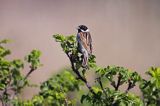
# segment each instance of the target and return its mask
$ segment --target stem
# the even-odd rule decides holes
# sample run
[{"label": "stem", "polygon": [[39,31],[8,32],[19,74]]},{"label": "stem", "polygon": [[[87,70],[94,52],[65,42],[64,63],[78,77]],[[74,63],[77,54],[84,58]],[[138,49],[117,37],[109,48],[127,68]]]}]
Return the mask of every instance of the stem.
[{"label": "stem", "polygon": [[121,80],[121,76],[119,74],[118,79],[118,81],[116,86],[115,87],[116,92],[119,88]]},{"label": "stem", "polygon": [[10,83],[11,79],[8,83],[9,83],[4,89],[2,92],[2,95],[0,97],[0,101],[2,102],[2,106],[7,106],[7,105],[3,98],[5,94],[9,93],[8,92],[8,88],[10,87]]},{"label": "stem", "polygon": [[[35,69],[31,67],[30,71],[27,73],[23,80],[25,81],[29,76]],[[17,90],[14,90],[14,92],[11,96],[11,100],[12,99],[16,96],[17,96],[18,92]],[[20,88],[23,88],[19,86],[19,85],[22,80],[19,81],[17,86]],[[13,89],[13,87],[9,88],[12,89]]]},{"label": "stem", "polygon": [[98,81],[100,86],[102,90],[106,96],[107,98],[107,95],[105,91],[100,77],[96,79],[98,80],[96,81]]},{"label": "stem", "polygon": [[2,106],[5,106],[2,96],[3,95],[0,95],[0,99]]},{"label": "stem", "polygon": [[3,98],[4,96],[4,91],[2,95],[0,95],[0,99],[2,106],[7,106],[7,104],[4,100]]},{"label": "stem", "polygon": [[2,106],[5,106],[4,102],[5,101],[1,100],[2,104]]},{"label": "stem", "polygon": [[92,94],[96,95],[92,88],[84,77],[82,77],[82,76],[79,72],[77,68],[75,67],[73,57],[72,59],[72,55],[69,55],[68,51],[66,54],[68,57],[70,61],[71,65],[71,67],[74,72],[74,73],[79,77],[77,78],[84,82],[87,87]]},{"label": "stem", "polygon": [[65,106],[68,106],[68,101],[69,100],[65,99]]},{"label": "stem", "polygon": [[130,89],[131,89],[136,85],[129,80],[128,83],[128,87],[125,92],[126,93],[128,93]]},{"label": "stem", "polygon": [[29,72],[28,72],[24,78],[25,81],[29,76],[35,69],[33,68],[31,68]]}]

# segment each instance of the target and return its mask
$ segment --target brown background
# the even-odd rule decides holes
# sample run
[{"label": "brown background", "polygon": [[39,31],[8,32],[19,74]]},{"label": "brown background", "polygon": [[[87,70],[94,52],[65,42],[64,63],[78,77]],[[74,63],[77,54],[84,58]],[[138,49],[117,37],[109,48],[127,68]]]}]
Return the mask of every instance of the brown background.
[{"label": "brown background", "polygon": [[[41,60],[44,66],[35,72],[30,76],[30,80],[34,83],[38,83],[44,81],[63,67],[68,66],[69,62],[65,55],[62,51],[59,45],[53,40],[52,35],[58,33],[68,35],[77,33],[76,28],[79,24],[84,24],[88,26],[91,32],[93,39],[94,54],[97,56],[97,64],[101,66],[113,65],[118,65],[127,67],[136,71],[141,74],[145,72],[150,66],[159,66],[160,62],[160,19],[160,0],[0,0],[0,39],[5,38],[11,39],[12,41],[8,46],[13,52],[11,58],[23,58],[25,54],[27,54],[33,49],[40,49],[43,53]],[[33,92],[37,92],[37,89],[27,88],[24,93],[25,97],[27,98],[31,96]],[[24,73],[28,72],[24,69]]]}]

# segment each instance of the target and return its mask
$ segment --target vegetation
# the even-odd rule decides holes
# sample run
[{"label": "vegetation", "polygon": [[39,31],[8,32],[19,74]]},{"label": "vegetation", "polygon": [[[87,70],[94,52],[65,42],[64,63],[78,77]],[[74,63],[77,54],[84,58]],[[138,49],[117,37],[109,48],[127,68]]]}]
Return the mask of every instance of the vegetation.
[{"label": "vegetation", "polygon": [[[123,67],[117,66],[108,66],[104,68],[100,67],[96,65],[96,57],[93,55],[90,56],[87,70],[81,66],[82,62],[82,55],[77,49],[77,45],[75,36],[71,35],[72,36],[66,36],[57,34],[52,36],[56,41],[60,43],[62,49],[68,58],[71,65],[71,69],[66,69],[62,72],[50,78],[44,82],[40,86],[40,92],[29,100],[22,100],[19,96],[23,88],[27,86],[31,86],[28,80],[29,75],[42,65],[40,62],[40,58],[41,52],[38,50],[33,50],[30,54],[25,57],[25,59],[30,65],[30,69],[26,75],[24,75],[20,72],[24,69],[24,64],[22,60],[18,59],[13,60],[9,60],[5,57],[11,53],[4,45],[9,41],[5,40],[0,41],[0,99],[3,106],[70,106],[83,105],[87,104],[90,106],[156,106],[160,105],[160,67],[152,67],[145,73],[151,77],[148,80],[144,79],[136,72],[132,70]],[[87,80],[86,75],[86,71],[90,71],[89,70],[97,76],[94,79],[95,83],[91,85],[89,80]],[[142,96],[139,96],[130,92],[133,87],[138,86],[142,93]],[[128,85],[124,90],[119,88],[124,85]],[[76,93],[80,97],[72,97],[77,96]]]}]

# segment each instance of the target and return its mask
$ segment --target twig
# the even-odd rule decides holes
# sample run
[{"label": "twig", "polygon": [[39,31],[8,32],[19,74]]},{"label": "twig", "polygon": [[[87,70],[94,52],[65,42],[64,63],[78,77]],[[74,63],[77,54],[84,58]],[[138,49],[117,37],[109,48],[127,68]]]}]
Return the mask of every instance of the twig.
[{"label": "twig", "polygon": [[115,87],[116,92],[119,88],[121,81],[121,76],[119,74],[118,79],[118,81],[116,86]]},{"label": "twig", "polygon": [[[31,67],[30,71],[27,73],[23,80],[25,81],[29,76],[35,69]],[[17,89],[16,91],[15,89],[14,92],[11,97],[12,100],[18,93]],[[17,85],[18,85],[19,88],[21,88],[23,87],[19,86],[22,80],[20,80]],[[14,87],[10,87],[9,90],[12,89],[10,90],[14,89]]]},{"label": "twig", "polygon": [[3,97],[4,96],[0,95],[0,100],[2,104],[2,106],[5,106],[3,99]]},{"label": "twig", "polygon": [[128,93],[130,89],[131,89],[136,85],[134,84],[129,80],[128,83],[128,87],[125,92],[126,93]]},{"label": "twig", "polygon": [[7,106],[6,102],[3,100],[4,95],[7,94],[8,94],[8,90],[10,90],[11,86],[11,82],[12,78],[11,80],[12,76],[11,74],[7,77],[9,77],[9,81],[7,81],[7,85],[6,86],[2,92],[2,94],[0,96],[0,101],[2,102],[2,106]]},{"label": "twig", "polygon": [[1,96],[0,94],[0,100],[2,104],[2,106],[8,106],[6,102],[5,102],[3,97],[4,97],[5,94],[7,94],[7,88],[5,88],[2,94]]},{"label": "twig", "polygon": [[68,100],[66,99],[63,101],[65,102],[65,106],[68,106]]},{"label": "twig", "polygon": [[100,86],[102,90],[106,96],[107,98],[107,93],[105,91],[100,77],[98,77],[97,80],[98,81]]},{"label": "twig", "polygon": [[35,69],[31,67],[30,71],[28,72],[24,78],[25,81],[29,76]]},{"label": "twig", "polygon": [[110,85],[111,84],[115,89],[116,87],[115,81],[111,81]]}]

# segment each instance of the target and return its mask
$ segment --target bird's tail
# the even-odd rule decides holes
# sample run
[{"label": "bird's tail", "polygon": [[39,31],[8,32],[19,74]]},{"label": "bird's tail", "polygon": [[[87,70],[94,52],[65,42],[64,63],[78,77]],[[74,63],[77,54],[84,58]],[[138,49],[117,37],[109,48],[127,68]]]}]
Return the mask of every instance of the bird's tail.
[{"label": "bird's tail", "polygon": [[83,55],[82,66],[83,67],[87,67],[88,65],[88,57],[89,57],[88,53],[84,53]]}]

